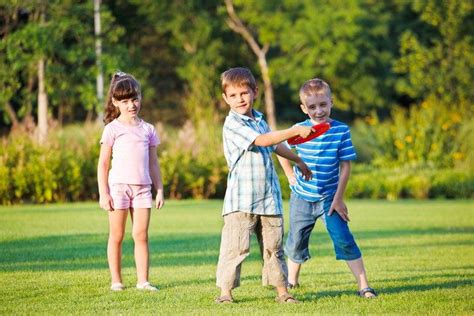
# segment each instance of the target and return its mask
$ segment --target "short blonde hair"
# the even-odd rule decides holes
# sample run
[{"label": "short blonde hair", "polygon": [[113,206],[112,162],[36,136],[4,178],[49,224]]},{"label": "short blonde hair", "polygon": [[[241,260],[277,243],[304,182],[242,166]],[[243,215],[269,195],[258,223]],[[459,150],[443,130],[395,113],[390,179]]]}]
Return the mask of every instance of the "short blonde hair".
[{"label": "short blonde hair", "polygon": [[303,84],[299,91],[300,101],[304,104],[307,97],[311,95],[319,95],[323,94],[330,98],[332,97],[332,95],[330,87],[326,82],[318,78],[314,78],[307,81]]},{"label": "short blonde hair", "polygon": [[235,68],[231,68],[227,70],[221,74],[221,83],[223,92],[226,93],[227,86],[247,86],[255,92],[257,88],[256,81],[254,77],[249,69],[244,67],[237,67]]}]

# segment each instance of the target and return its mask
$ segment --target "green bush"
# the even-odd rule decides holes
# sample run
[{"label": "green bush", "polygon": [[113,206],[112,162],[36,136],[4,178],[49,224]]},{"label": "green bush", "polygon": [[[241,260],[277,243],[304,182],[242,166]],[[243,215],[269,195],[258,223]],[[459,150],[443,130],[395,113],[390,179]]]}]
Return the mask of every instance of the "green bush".
[{"label": "green bush", "polygon": [[463,170],[451,169],[406,168],[381,169],[366,165],[355,167],[350,179],[346,192],[346,198],[372,198],[392,200],[403,198],[425,199],[430,198],[474,198],[474,176],[472,172],[467,172]]},{"label": "green bush", "polygon": [[[472,135],[474,131],[474,122],[472,110],[467,106],[454,106],[442,104],[438,100],[431,98],[418,105],[414,105],[408,110],[400,108],[393,108],[390,119],[381,122],[375,113],[364,120],[357,120],[352,131],[354,143],[362,162],[372,164],[384,168],[388,168],[404,166],[429,166],[437,168],[453,168],[462,165],[467,166],[472,160]],[[462,110],[466,108],[471,110]]]},{"label": "green bush", "polygon": [[[99,140],[102,128],[92,125],[88,126],[73,126],[51,132],[47,143],[40,146],[27,134],[13,133],[1,140],[0,157],[0,204],[7,204],[28,202],[43,203],[65,201],[94,200],[98,199],[96,171],[100,147]],[[216,125],[209,129],[196,130],[189,122],[182,129],[165,131],[158,125],[158,132],[162,141],[158,149],[166,197],[178,199],[188,198],[203,199],[224,197],[228,172],[222,149],[221,125]],[[346,193],[346,198],[370,198],[394,200],[402,198],[424,199],[429,198],[474,198],[474,176],[471,168],[461,165],[455,168],[447,168],[437,169],[427,165],[381,167],[376,165],[355,163]],[[276,158],[274,160],[281,185],[283,199],[289,198],[290,192],[287,180]]]},{"label": "green bush", "polygon": [[48,142],[43,145],[38,145],[29,135],[18,132],[13,133],[2,140],[3,145],[0,151],[0,195],[2,204],[29,202],[40,203],[62,201],[73,201],[97,198],[96,169],[99,148],[98,144],[99,134],[99,129],[92,126],[78,127],[51,132]]}]

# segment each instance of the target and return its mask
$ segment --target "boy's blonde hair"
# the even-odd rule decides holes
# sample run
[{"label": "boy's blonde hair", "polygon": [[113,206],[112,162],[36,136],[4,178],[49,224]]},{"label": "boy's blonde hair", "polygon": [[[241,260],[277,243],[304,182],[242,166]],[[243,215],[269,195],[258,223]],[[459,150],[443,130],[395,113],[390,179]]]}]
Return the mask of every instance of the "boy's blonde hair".
[{"label": "boy's blonde hair", "polygon": [[314,78],[307,81],[303,84],[299,91],[300,101],[304,104],[306,105],[305,101],[308,96],[313,95],[319,95],[323,94],[330,98],[332,97],[332,95],[330,87],[326,82],[318,78]]},{"label": "boy's blonde hair", "polygon": [[256,92],[257,86],[256,81],[254,77],[249,69],[244,67],[237,67],[235,68],[231,68],[227,70],[221,74],[221,83],[223,92],[226,93],[227,86],[246,86]]}]

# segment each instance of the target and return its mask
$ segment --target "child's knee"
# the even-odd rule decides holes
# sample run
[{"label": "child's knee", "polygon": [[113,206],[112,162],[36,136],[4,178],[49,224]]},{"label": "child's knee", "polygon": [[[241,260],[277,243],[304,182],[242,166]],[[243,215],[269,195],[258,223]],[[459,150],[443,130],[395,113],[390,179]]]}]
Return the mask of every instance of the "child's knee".
[{"label": "child's knee", "polygon": [[136,231],[132,232],[132,235],[134,242],[147,242],[148,240],[148,235],[147,231]]},{"label": "child's knee", "polygon": [[111,232],[109,235],[109,242],[112,242],[117,244],[121,244],[124,238],[124,232]]},{"label": "child's knee", "polygon": [[357,259],[361,257],[361,252],[351,235],[350,237],[352,238],[347,238],[347,236],[343,236],[339,238],[338,239],[336,235],[336,238],[333,239],[336,255],[336,259],[341,260],[353,260]]}]

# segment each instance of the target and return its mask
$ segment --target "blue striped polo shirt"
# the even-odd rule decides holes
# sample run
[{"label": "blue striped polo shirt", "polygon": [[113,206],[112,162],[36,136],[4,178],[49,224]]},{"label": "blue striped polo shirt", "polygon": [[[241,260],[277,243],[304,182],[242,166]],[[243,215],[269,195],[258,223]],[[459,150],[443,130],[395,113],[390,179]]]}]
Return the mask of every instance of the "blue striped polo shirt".
[{"label": "blue striped polo shirt", "polygon": [[223,127],[223,138],[224,152],[229,170],[222,214],[225,215],[237,211],[261,215],[282,215],[282,208],[281,191],[278,179],[271,156],[274,146],[263,147],[254,145],[255,139],[260,135],[271,131],[260,112],[253,110],[254,119],[230,110]]},{"label": "blue striped polo shirt", "polygon": [[[290,187],[292,191],[300,198],[310,202],[316,202],[335,194],[339,180],[339,169],[340,161],[351,160],[356,160],[356,154],[351,139],[349,127],[341,122],[332,119],[330,129],[324,134],[305,143],[292,146],[289,147],[296,148],[297,153],[312,171],[313,177],[310,181],[305,181],[296,165],[294,169],[296,180],[296,184]],[[305,121],[295,125],[310,126],[314,125],[309,118]]]}]

